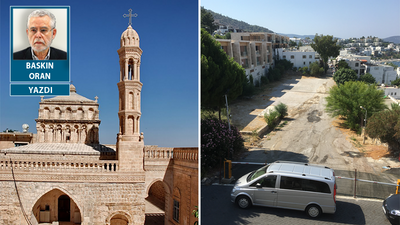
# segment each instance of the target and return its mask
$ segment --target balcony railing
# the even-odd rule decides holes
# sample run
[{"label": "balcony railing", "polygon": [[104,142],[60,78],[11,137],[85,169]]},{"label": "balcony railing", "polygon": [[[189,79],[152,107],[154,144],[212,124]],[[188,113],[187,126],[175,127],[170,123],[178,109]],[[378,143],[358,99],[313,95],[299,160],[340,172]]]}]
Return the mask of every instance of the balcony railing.
[{"label": "balcony railing", "polygon": [[0,171],[9,170],[13,169],[16,173],[17,171],[28,172],[40,171],[53,172],[101,172],[99,173],[106,172],[114,172],[118,171],[118,160],[112,160],[89,162],[85,162],[51,161],[21,161],[0,161]]},{"label": "balcony railing", "polygon": [[181,148],[183,149],[176,148],[178,149],[174,149],[174,153],[173,156],[174,160],[187,161],[198,161],[198,148]]},{"label": "balcony railing", "polygon": [[172,158],[173,156],[173,148],[160,149],[154,148],[156,149],[145,149],[145,153],[144,156],[145,160],[148,159],[164,159],[168,160]]}]

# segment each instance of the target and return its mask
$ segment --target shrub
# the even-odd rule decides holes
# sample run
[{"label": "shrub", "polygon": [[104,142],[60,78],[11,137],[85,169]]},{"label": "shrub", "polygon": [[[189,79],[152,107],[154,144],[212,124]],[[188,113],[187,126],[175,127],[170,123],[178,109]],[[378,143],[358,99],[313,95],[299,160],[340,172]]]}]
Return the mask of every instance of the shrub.
[{"label": "shrub", "polygon": [[244,140],[236,127],[231,125],[231,129],[230,131],[227,122],[224,122],[217,119],[202,119],[201,122],[201,171],[205,173],[211,169],[217,167],[222,159],[230,157],[230,155],[240,151],[243,147]]},{"label": "shrub", "polygon": [[309,68],[306,66],[304,67],[303,67],[299,69],[300,71],[300,73],[301,71],[303,75],[305,75],[311,73],[309,72]]},{"label": "shrub", "polygon": [[279,118],[282,119],[286,116],[288,115],[288,110],[287,105],[286,105],[283,103],[279,103],[279,104],[275,106],[275,110],[279,113]]},{"label": "shrub", "polygon": [[[324,70],[322,66],[321,68],[318,62],[313,62],[312,64],[311,62],[310,69],[310,74],[313,76],[319,76],[319,75],[323,73]],[[321,72],[320,68],[321,70],[322,68],[322,73]]]},{"label": "shrub", "polygon": [[393,85],[400,86],[400,77],[396,79],[397,80],[391,81],[392,86]]},{"label": "shrub", "polygon": [[268,115],[267,113],[264,114],[264,118],[267,123],[270,130],[273,130],[276,126],[278,122],[278,119],[280,116],[279,112],[275,110],[270,110]]},{"label": "shrub", "polygon": [[269,82],[268,77],[266,76],[262,76],[261,79],[261,83],[264,84],[268,84]]},{"label": "shrub", "polygon": [[245,96],[249,96],[253,95],[255,91],[255,88],[252,82],[251,84],[247,78],[246,77],[246,82],[243,83],[243,90],[242,95]]},{"label": "shrub", "polygon": [[360,76],[359,80],[368,84],[373,84],[377,81],[376,80],[370,73],[366,73],[366,74]]},{"label": "shrub", "polygon": [[336,83],[337,85],[341,85],[345,83],[345,82],[352,81],[356,81],[358,78],[356,73],[354,70],[345,68],[341,68],[334,74],[333,79]]},{"label": "shrub", "polygon": [[387,142],[389,145],[389,150],[393,149],[400,148],[400,108],[393,108],[389,110],[385,110],[375,113],[368,119],[366,127],[365,133],[372,138],[379,138],[383,142]]}]

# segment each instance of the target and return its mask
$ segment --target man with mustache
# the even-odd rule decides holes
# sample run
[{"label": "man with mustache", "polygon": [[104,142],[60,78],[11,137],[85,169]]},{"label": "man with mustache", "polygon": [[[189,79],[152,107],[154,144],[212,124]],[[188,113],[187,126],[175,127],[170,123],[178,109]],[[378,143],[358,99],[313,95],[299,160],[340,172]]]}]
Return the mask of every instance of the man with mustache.
[{"label": "man with mustache", "polygon": [[26,32],[31,46],[21,51],[13,53],[13,59],[39,60],[48,60],[67,59],[67,53],[63,51],[50,46],[57,33],[56,24],[56,18],[52,13],[45,10],[35,10],[29,15],[27,23],[27,27]]}]

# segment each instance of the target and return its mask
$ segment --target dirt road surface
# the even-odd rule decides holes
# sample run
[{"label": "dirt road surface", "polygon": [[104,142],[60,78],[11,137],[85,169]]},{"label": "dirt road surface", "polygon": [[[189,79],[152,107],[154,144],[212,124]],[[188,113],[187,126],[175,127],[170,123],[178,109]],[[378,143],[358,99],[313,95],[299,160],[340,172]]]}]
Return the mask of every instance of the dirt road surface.
[{"label": "dirt road surface", "polygon": [[241,100],[236,102],[230,106],[232,117],[232,123],[243,131],[254,131],[267,124],[263,119],[264,113],[274,106],[281,102],[288,105],[289,115],[285,120],[286,124],[275,131],[271,132],[257,142],[241,160],[249,162],[272,162],[278,160],[287,160],[305,162],[324,165],[332,168],[336,170],[353,171],[356,169],[359,171],[382,176],[386,181],[395,182],[400,178],[400,174],[382,173],[388,165],[392,168],[400,168],[400,164],[396,158],[390,157],[383,157],[379,159],[374,159],[366,156],[350,142],[348,137],[334,124],[335,119],[329,116],[325,111],[326,100],[325,99],[329,90],[335,83],[329,75],[322,78],[314,78],[291,75],[282,81],[272,84],[275,86],[264,92],[247,100]]}]

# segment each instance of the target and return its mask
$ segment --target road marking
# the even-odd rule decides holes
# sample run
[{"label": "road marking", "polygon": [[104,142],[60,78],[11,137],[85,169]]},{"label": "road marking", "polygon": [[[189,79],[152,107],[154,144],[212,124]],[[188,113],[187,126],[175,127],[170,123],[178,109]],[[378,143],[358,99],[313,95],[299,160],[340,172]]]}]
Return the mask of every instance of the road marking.
[{"label": "road marking", "polygon": [[216,186],[232,186],[233,188],[234,184],[224,184],[214,183],[211,185]]}]

